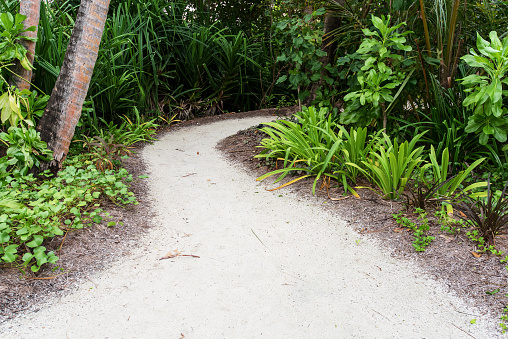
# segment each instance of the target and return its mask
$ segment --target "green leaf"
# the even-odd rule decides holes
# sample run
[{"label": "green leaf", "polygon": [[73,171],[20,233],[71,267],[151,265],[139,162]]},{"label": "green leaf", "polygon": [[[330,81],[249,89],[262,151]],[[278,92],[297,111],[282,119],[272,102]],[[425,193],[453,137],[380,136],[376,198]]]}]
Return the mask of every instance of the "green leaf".
[{"label": "green leaf", "polygon": [[15,97],[10,95],[9,96],[9,103],[11,110],[17,114],[22,121],[23,118],[21,112]]},{"label": "green leaf", "polygon": [[320,8],[314,12],[315,17],[316,16],[320,16],[325,14],[326,13],[326,9],[323,7]]},{"label": "green leaf", "polygon": [[495,103],[502,99],[502,83],[496,78],[497,79],[493,79],[493,81],[491,85],[491,89],[490,94],[489,92],[492,102]]},{"label": "green leaf", "polygon": [[383,20],[380,18],[373,15],[372,15],[371,19],[373,26],[380,30],[381,33],[383,34],[383,33],[386,29],[386,25],[384,25]]},{"label": "green leaf", "polygon": [[499,287],[498,289],[494,289],[493,291],[486,291],[485,293],[489,295],[493,295],[499,292],[500,291]]},{"label": "green leaf", "polygon": [[[284,76],[279,77],[277,80],[276,84],[278,84],[283,82],[287,80],[287,75],[282,75]],[[141,176],[138,177],[141,178]],[[148,177],[147,175],[146,177]]]},{"label": "green leaf", "polygon": [[494,132],[494,127],[492,126],[488,123],[483,127],[483,133],[488,134],[493,134]]},{"label": "green leaf", "polygon": [[5,253],[1,258],[4,262],[9,263],[11,263],[15,261],[16,259],[16,255],[11,253]]},{"label": "green leaf", "polygon": [[9,242],[10,238],[10,236],[8,232],[4,232],[0,233],[0,243],[5,243]]},{"label": "green leaf", "polygon": [[33,258],[33,254],[29,253],[25,253],[22,258],[22,259],[24,262],[28,262]]},{"label": "green leaf", "polygon": [[1,117],[1,121],[3,125],[12,115],[12,110],[9,103],[9,99],[8,92],[6,92],[1,96],[0,97],[0,109],[2,110]]},{"label": "green leaf", "polygon": [[493,134],[496,139],[500,142],[506,142],[507,140],[507,132],[505,129],[500,127],[494,126],[493,128],[494,130]]},{"label": "green leaf", "polygon": [[489,54],[485,52],[485,47],[490,45],[489,44],[488,41],[484,40],[477,31],[477,35],[476,44],[477,48],[480,52],[481,53],[487,56],[489,55]]},{"label": "green leaf", "polygon": [[6,247],[5,246],[4,253],[13,253],[13,254],[17,252],[17,247],[19,246],[15,244],[11,244],[13,245],[10,245]]},{"label": "green leaf", "polygon": [[477,61],[474,56],[468,54],[460,58],[463,60],[470,66],[474,67],[483,68],[483,64]]},{"label": "green leaf", "polygon": [[34,235],[32,241],[28,243],[26,243],[27,246],[33,248],[37,247],[41,245],[44,239],[43,236],[38,235]]},{"label": "green leaf", "polygon": [[481,145],[486,145],[488,141],[489,137],[489,135],[484,133],[480,133],[479,141]]},{"label": "green leaf", "polygon": [[8,32],[10,32],[14,23],[14,21],[13,16],[9,13],[1,13],[0,16],[0,25]]},{"label": "green leaf", "polygon": [[491,42],[492,47],[498,50],[500,50],[504,47],[499,39],[496,31],[491,31],[489,35]]}]

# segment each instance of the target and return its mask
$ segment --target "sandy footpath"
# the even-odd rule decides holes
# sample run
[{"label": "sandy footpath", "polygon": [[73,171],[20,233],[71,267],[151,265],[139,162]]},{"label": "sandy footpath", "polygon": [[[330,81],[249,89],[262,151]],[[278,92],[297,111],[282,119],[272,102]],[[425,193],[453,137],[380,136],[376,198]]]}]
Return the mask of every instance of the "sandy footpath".
[{"label": "sandy footpath", "polygon": [[[269,192],[246,171],[227,162],[214,148],[218,141],[240,130],[270,119],[265,117],[239,119],[186,128],[170,133],[154,144],[145,148],[143,156],[148,164],[153,207],[158,215],[153,229],[127,257],[122,258],[109,269],[90,277],[78,291],[55,301],[35,313],[26,314],[0,327],[0,338],[326,338],[472,338],[492,338],[499,335],[492,321],[441,290],[438,285],[419,274],[410,264],[393,259],[378,244],[355,233],[340,220],[322,211],[313,200],[300,200],[286,190]],[[166,254],[179,252],[182,256],[161,260]]]}]

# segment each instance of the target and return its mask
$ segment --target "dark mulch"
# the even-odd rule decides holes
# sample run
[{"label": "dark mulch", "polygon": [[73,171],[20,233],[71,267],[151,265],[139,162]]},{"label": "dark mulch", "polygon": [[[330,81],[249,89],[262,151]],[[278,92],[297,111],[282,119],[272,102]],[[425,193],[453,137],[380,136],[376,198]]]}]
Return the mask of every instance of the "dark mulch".
[{"label": "dark mulch", "polygon": [[[468,239],[463,230],[458,234],[449,234],[441,231],[435,220],[431,224],[430,234],[436,238],[424,252],[416,252],[412,245],[413,239],[412,232],[401,228],[395,221],[391,214],[404,210],[409,218],[414,218],[412,210],[406,210],[406,206],[401,202],[383,200],[375,193],[367,189],[358,190],[362,199],[350,197],[340,200],[330,200],[344,198],[343,190],[336,185],[327,192],[324,188],[316,191],[316,195],[312,196],[311,190],[313,179],[309,180],[304,179],[282,189],[292,191],[305,197],[317,200],[325,209],[339,216],[358,232],[379,240],[379,244],[389,250],[394,257],[416,263],[423,272],[441,283],[451,292],[465,299],[484,313],[489,313],[499,316],[508,302],[508,272],[504,264],[499,263],[501,258],[486,254],[476,257],[472,252],[477,254],[475,244]],[[273,169],[264,159],[254,159],[253,155],[259,154],[262,150],[257,147],[264,135],[254,127],[237,133],[221,141],[217,147],[233,162],[240,163],[254,176],[259,176]],[[496,237],[496,247],[502,251],[508,251],[508,240],[506,234]],[[368,186],[368,182],[359,182],[357,186]],[[274,188],[281,184],[271,185],[267,182],[268,188]],[[498,289],[499,293],[491,294],[485,293]]]}]

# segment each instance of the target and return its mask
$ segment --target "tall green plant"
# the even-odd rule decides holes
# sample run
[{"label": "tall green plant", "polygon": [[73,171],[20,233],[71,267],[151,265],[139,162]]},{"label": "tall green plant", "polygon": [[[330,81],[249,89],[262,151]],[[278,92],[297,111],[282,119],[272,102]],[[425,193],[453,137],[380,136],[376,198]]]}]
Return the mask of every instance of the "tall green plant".
[{"label": "tall green plant", "polygon": [[[380,131],[370,137],[370,142],[368,139],[368,132],[367,128],[356,128],[358,129],[350,128],[349,132],[342,126],[339,125],[338,127],[342,133],[344,140],[339,149],[341,155],[338,160],[344,163],[354,164],[358,166],[362,166],[362,161],[366,160],[371,151],[375,149],[379,141]],[[360,171],[356,166],[344,166],[343,171],[349,179],[355,183]]]},{"label": "tall green plant", "polygon": [[[402,55],[396,53],[396,51],[411,51],[411,46],[407,45],[405,36],[412,32],[406,31],[400,34],[397,30],[406,24],[403,22],[390,27],[390,16],[380,18],[372,15],[371,21],[376,30],[372,32],[369,28],[362,29],[366,37],[356,52],[366,62],[356,76],[361,89],[353,89],[343,99],[350,103],[340,117],[341,123],[359,123],[363,125],[368,125],[382,114],[383,118],[383,127],[386,131],[387,120],[386,113],[386,103],[394,102],[393,90],[403,83],[407,73],[403,69],[404,60]],[[360,116],[357,111],[359,105],[371,107],[368,116]]]},{"label": "tall green plant", "polygon": [[508,36],[501,42],[498,37],[496,31],[490,33],[490,42],[486,41],[478,33],[477,38],[477,46],[479,54],[471,48],[470,54],[463,56],[462,59],[470,66],[482,69],[485,75],[472,74],[460,80],[467,89],[468,95],[463,102],[463,106],[472,106],[474,109],[474,114],[470,117],[466,128],[466,132],[479,134],[479,140],[481,145],[487,145],[490,136],[492,136],[500,142],[506,142],[507,138],[508,126],[507,117],[508,109],[503,106],[503,84],[508,85],[508,78],[504,75],[508,70]]},{"label": "tall green plant", "polygon": [[[36,39],[20,35],[27,31],[35,31],[36,27],[32,26],[24,30],[23,22],[27,17],[18,13],[14,16],[10,13],[0,13],[0,25],[1,29],[0,38],[0,70],[7,71],[9,67],[14,65],[13,61],[17,59],[23,68],[30,70],[32,67],[26,55],[28,50],[19,42],[22,40],[27,40],[34,41]],[[1,111],[0,120],[0,125],[9,123],[12,126],[16,126],[20,120],[24,120],[21,111],[20,99],[31,94],[28,90],[19,91],[8,83],[7,78],[0,74],[0,91],[4,92],[0,96],[0,107]],[[17,76],[16,74],[10,74],[11,78]],[[32,121],[27,121],[27,123],[33,125]]]},{"label": "tall green plant", "polygon": [[[112,4],[108,15],[96,65],[89,89],[87,111],[83,114],[82,131],[100,123],[100,119],[119,122],[119,117],[125,115],[132,119],[136,113],[135,108],[143,117],[156,115],[170,117],[178,111],[184,118],[189,111],[189,116],[226,111],[247,110],[258,106],[262,90],[260,83],[269,75],[260,76],[260,66],[266,64],[267,59],[263,52],[265,42],[221,21],[203,25],[204,13],[182,0],[168,2],[161,0],[129,0]],[[35,84],[44,91],[50,94],[61,65],[75,16],[75,8],[67,2],[52,2],[43,4],[37,49]]]}]

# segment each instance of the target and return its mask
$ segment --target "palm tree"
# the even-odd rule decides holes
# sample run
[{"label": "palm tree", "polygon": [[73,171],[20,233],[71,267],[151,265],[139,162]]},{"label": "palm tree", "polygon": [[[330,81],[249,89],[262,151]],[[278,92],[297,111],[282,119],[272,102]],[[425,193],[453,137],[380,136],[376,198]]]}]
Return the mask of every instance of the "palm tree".
[{"label": "palm tree", "polygon": [[69,150],[70,143],[81,114],[82,106],[86,96],[96,60],[100,43],[102,37],[110,0],[82,0],[80,6],[61,70],[44,113],[36,128],[41,132],[41,139],[47,142],[48,146],[53,152],[53,161],[41,165],[41,170],[50,169],[54,172],[58,171]]},{"label": "palm tree", "polygon": [[[24,22],[24,30],[32,26],[36,27],[36,31],[27,31],[21,34],[31,38],[37,38],[37,29],[39,22],[41,0],[21,0],[19,13],[27,16]],[[32,76],[32,70],[25,69],[18,59],[12,70],[16,75],[13,76],[11,82],[15,86],[20,90],[26,89],[30,89],[30,84]],[[19,42],[26,48],[28,60],[32,66],[34,59],[36,42],[28,40],[22,39]]]}]

